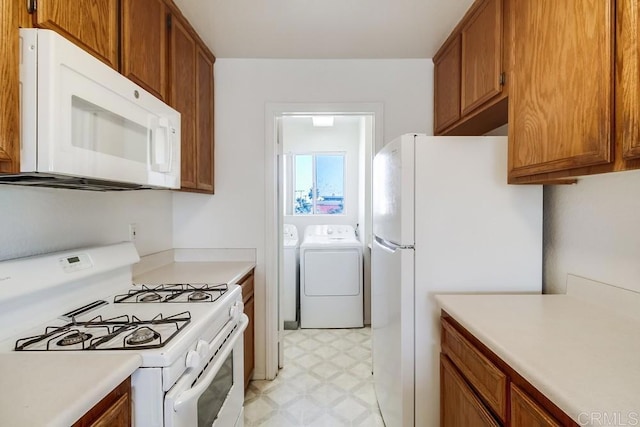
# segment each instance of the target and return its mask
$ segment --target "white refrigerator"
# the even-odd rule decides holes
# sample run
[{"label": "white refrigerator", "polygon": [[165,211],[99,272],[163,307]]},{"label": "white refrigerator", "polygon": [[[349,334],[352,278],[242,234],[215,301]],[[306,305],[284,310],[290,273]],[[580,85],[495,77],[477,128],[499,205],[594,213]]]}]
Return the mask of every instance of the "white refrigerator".
[{"label": "white refrigerator", "polygon": [[374,158],[373,178],[372,321],[372,354],[375,391],[386,427],[439,427],[439,311],[433,299],[435,293],[539,293],[541,289],[542,261],[542,187],[530,185],[507,185],[507,137],[431,137],[409,133],[387,144]]}]

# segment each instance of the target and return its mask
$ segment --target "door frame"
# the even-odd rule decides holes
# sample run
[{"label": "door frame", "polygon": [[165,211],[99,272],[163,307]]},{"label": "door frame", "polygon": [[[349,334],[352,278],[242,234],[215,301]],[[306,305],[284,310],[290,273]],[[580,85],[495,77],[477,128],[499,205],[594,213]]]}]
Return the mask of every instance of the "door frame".
[{"label": "door frame", "polygon": [[267,103],[265,109],[265,270],[265,377],[270,380],[276,377],[278,370],[278,348],[280,339],[278,283],[282,268],[283,247],[282,232],[282,222],[283,214],[282,205],[279,201],[281,184],[279,174],[282,152],[280,118],[284,116],[309,115],[371,115],[373,119],[373,139],[374,155],[383,145],[383,103]]}]

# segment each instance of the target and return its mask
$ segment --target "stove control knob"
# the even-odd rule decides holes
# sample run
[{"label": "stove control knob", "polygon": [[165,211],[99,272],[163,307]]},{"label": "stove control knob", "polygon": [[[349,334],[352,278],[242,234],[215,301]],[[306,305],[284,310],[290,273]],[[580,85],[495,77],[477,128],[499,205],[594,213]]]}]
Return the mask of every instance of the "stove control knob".
[{"label": "stove control knob", "polygon": [[202,360],[200,354],[196,351],[190,351],[187,353],[186,360],[186,367],[189,368],[197,369],[201,366]]},{"label": "stove control knob", "polygon": [[244,305],[241,301],[237,301],[231,306],[229,311],[229,315],[232,320],[238,320],[241,315],[242,314],[244,309]]},{"label": "stove control knob", "polygon": [[196,343],[196,348],[195,350],[199,355],[202,359],[206,358],[208,354],[209,350],[209,344],[204,340],[199,340],[197,344]]}]

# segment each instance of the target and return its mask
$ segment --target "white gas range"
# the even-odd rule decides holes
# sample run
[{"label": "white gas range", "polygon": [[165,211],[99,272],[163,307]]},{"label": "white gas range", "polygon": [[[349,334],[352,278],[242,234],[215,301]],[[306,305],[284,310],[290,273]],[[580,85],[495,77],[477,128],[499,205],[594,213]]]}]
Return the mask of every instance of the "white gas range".
[{"label": "white gas range", "polygon": [[27,352],[34,351],[135,352],[142,357],[142,365],[132,376],[133,417],[135,426],[242,426],[243,382],[243,333],[249,319],[244,315],[240,287],[236,285],[192,283],[157,285],[131,285],[131,266],[140,259],[131,242],[116,245],[68,251],[0,263],[0,352]]}]

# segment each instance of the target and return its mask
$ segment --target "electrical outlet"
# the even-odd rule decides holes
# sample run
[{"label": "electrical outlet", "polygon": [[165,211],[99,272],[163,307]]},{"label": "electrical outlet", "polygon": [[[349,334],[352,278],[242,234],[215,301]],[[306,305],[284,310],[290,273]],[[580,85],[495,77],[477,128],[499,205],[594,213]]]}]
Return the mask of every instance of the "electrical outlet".
[{"label": "electrical outlet", "polygon": [[130,223],[129,226],[129,241],[135,241],[137,236],[137,224],[135,223]]}]

